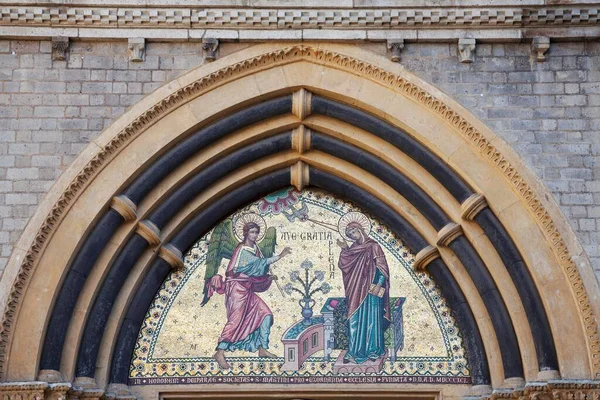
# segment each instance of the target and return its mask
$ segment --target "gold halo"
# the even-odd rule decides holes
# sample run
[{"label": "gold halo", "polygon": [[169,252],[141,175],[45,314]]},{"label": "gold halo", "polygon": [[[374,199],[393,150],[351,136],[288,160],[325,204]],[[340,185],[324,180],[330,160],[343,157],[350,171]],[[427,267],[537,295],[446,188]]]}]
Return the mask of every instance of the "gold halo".
[{"label": "gold halo", "polygon": [[360,212],[349,212],[340,217],[338,224],[338,231],[342,237],[349,241],[352,241],[346,234],[345,232],[348,225],[353,222],[358,223],[361,225],[366,236],[368,236],[370,232],[371,228],[371,224],[367,216]]},{"label": "gold halo", "polygon": [[256,242],[258,242],[263,239],[266,233],[266,222],[262,217],[255,213],[248,213],[238,216],[234,221],[234,233],[237,239],[241,242],[244,240],[243,229],[246,224],[251,222],[256,223],[260,227],[260,231],[258,236]]}]

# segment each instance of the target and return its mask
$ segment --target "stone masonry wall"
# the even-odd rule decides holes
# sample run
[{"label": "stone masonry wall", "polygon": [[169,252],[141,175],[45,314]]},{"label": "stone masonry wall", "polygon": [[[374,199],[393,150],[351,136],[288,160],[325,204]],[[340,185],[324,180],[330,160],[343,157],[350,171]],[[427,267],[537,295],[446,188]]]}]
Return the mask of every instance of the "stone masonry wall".
[{"label": "stone masonry wall", "polygon": [[[408,69],[452,96],[481,119],[496,133],[510,143],[550,188],[583,244],[600,277],[600,42],[577,42],[573,43],[553,43],[546,63],[531,62],[529,44],[478,44],[474,64],[459,64],[456,43],[407,44],[402,53],[402,62]],[[203,62],[200,43],[148,43],[146,60],[141,63],[128,62],[126,42],[72,42],[68,62],[51,62],[51,45],[49,41],[0,41],[0,272],[5,267],[13,247],[39,202],[54,182],[86,145],[130,106],[159,86]],[[384,53],[386,44],[374,44],[373,50]],[[231,50],[240,45],[229,45]]]}]

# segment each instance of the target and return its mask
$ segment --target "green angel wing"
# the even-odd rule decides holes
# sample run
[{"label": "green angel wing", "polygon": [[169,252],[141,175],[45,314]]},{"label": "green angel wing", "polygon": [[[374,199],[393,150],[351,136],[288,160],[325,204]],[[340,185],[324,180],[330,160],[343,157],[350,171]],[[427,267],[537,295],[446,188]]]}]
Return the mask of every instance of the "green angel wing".
[{"label": "green angel wing", "polygon": [[209,301],[207,284],[213,276],[217,275],[219,267],[223,259],[230,259],[238,243],[233,232],[233,227],[231,219],[226,219],[214,229],[209,240],[209,242],[206,259],[206,266],[204,292],[203,291],[204,297],[201,306],[203,306]]},{"label": "green angel wing", "polygon": [[266,231],[265,235],[262,241],[258,245],[264,257],[272,257],[274,253],[276,244],[276,229],[273,227],[269,227]]}]

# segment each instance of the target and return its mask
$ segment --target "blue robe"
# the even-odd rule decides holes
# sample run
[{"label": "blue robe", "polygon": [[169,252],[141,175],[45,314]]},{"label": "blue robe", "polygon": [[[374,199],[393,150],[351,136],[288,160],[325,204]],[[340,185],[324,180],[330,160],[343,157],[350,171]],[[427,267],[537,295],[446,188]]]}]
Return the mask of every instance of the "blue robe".
[{"label": "blue robe", "polygon": [[[375,360],[385,355],[384,333],[390,324],[389,301],[389,271],[383,250],[375,241],[363,235],[364,239],[360,242],[355,242],[348,248],[342,249],[338,265],[342,272],[347,306],[348,349],[344,357],[344,362],[363,363],[368,360]],[[378,293],[371,293],[376,287],[379,289]]]},{"label": "blue robe", "polygon": [[[368,360],[375,360],[386,354],[384,338],[384,332],[389,325],[389,321],[384,316],[383,298],[372,294],[368,294],[359,308],[347,319],[348,335],[348,350],[344,358],[348,361],[356,363],[363,363]],[[373,283],[385,287],[385,276],[377,269]]]}]

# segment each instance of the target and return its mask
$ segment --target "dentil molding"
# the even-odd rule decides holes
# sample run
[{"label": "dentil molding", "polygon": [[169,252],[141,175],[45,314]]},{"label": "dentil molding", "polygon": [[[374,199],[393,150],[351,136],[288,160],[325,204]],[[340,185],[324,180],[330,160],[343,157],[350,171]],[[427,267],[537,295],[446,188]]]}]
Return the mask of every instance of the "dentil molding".
[{"label": "dentil molding", "polygon": [[339,28],[395,28],[424,26],[448,28],[491,27],[524,27],[568,25],[595,25],[599,22],[600,3],[578,6],[506,7],[457,7],[371,8],[306,9],[298,8],[231,8],[157,7],[96,7],[88,6],[76,7],[66,4],[42,6],[33,6],[6,3],[0,6],[0,25],[20,26],[87,27],[103,27],[122,28],[137,27],[188,28],[249,28],[272,29],[307,28],[324,29]]}]

